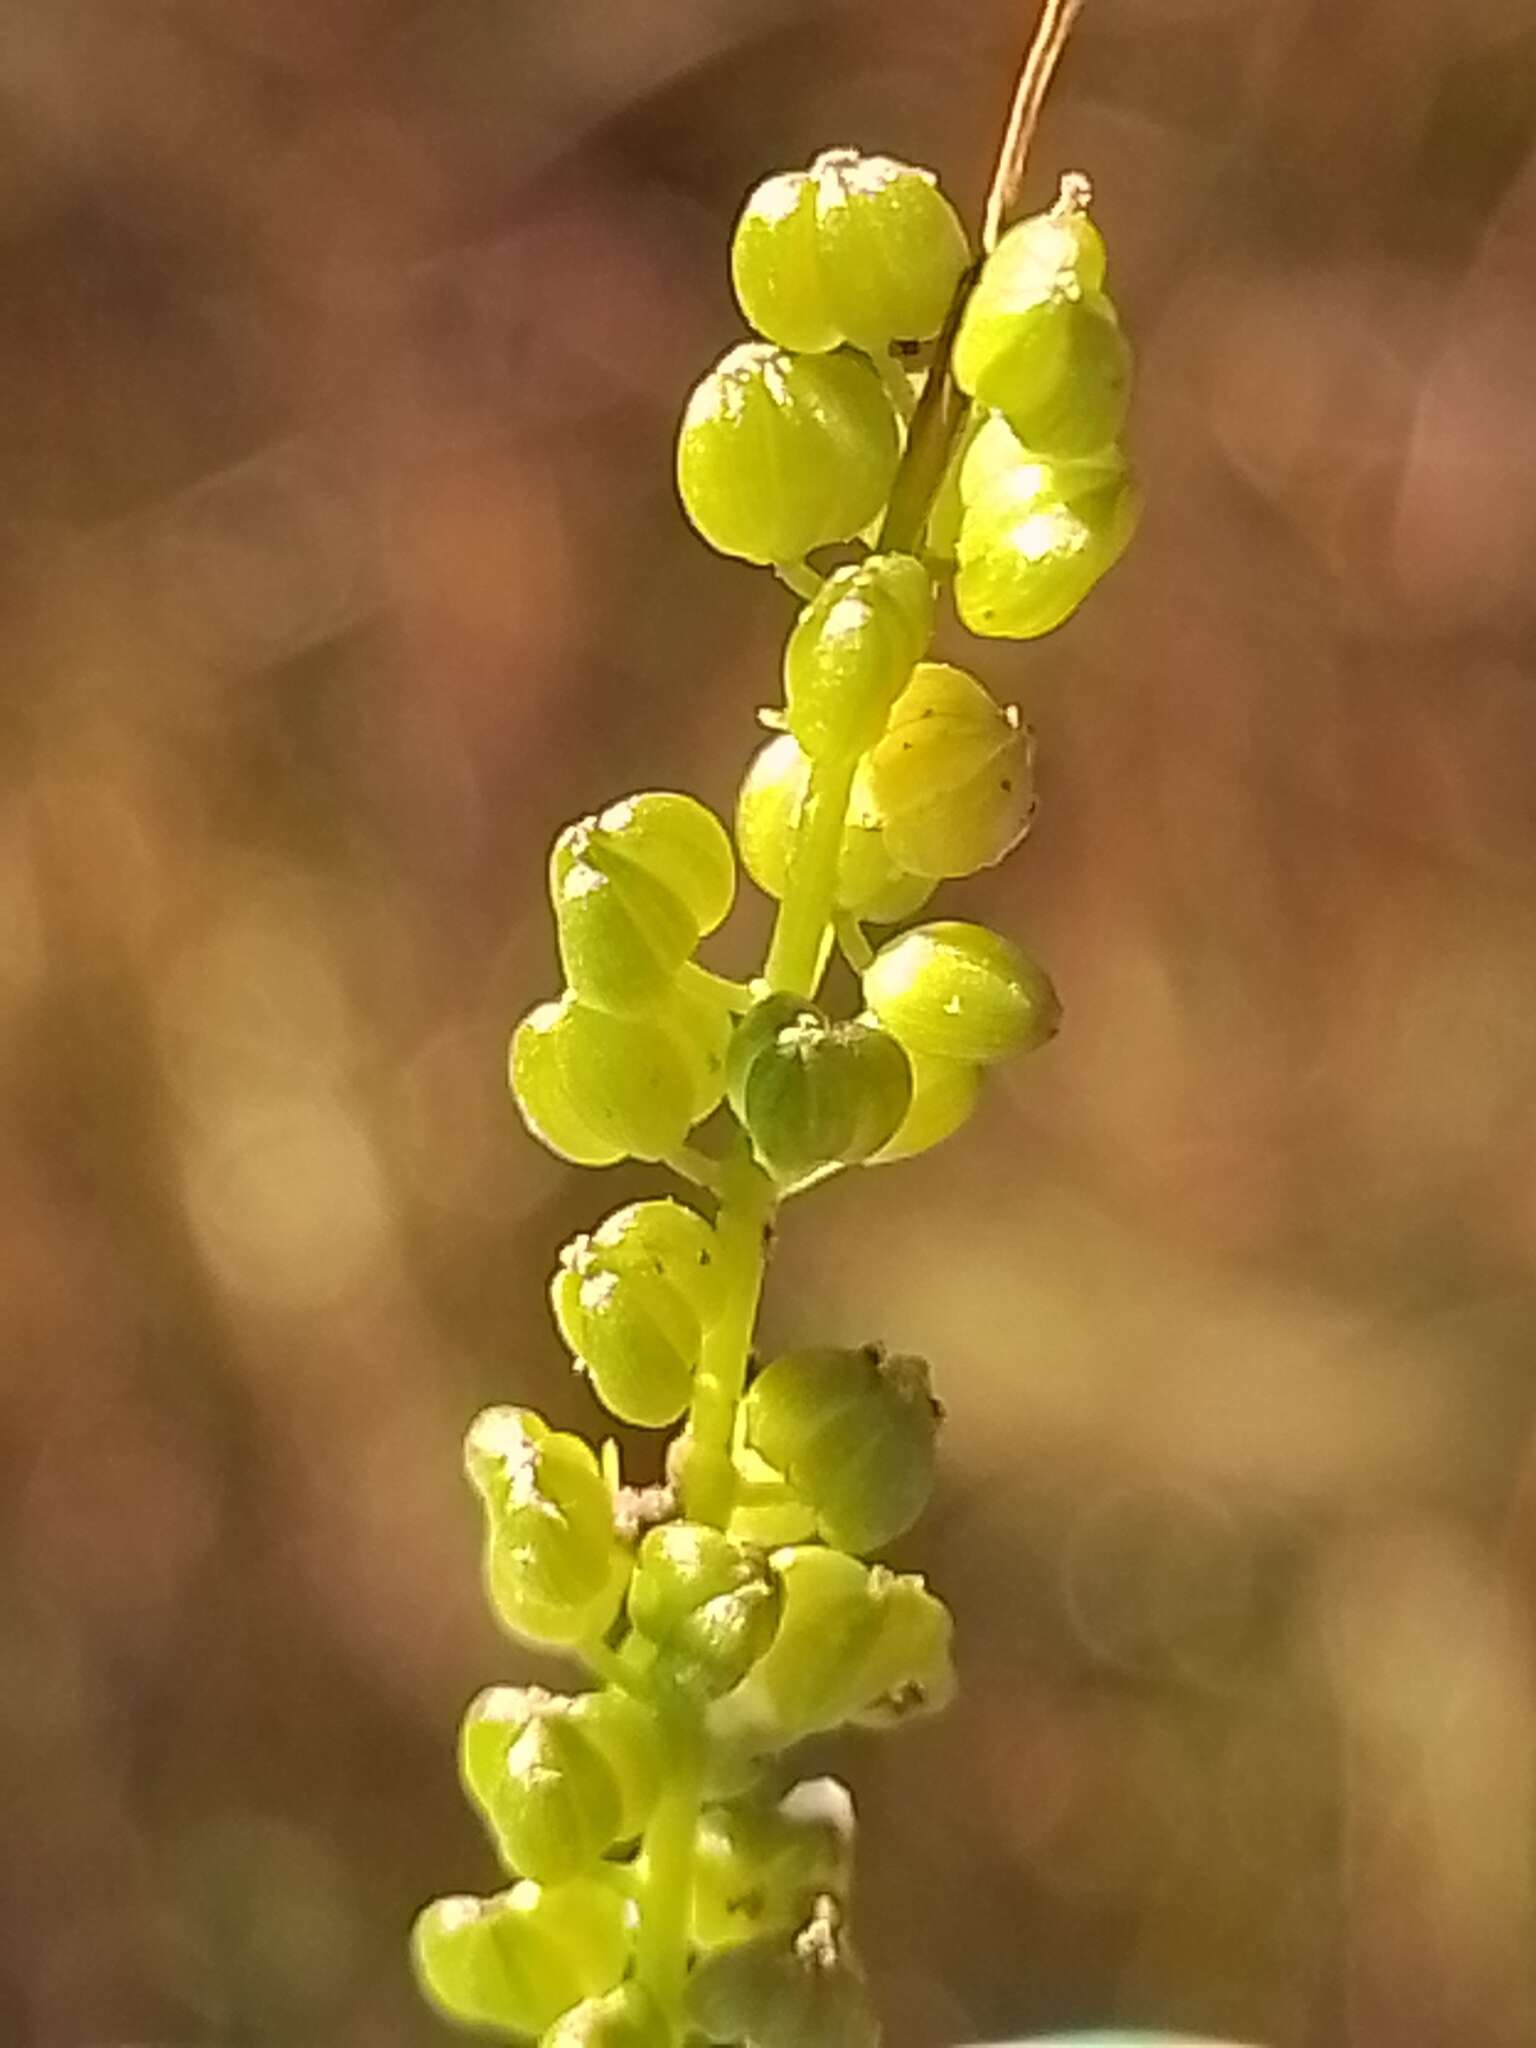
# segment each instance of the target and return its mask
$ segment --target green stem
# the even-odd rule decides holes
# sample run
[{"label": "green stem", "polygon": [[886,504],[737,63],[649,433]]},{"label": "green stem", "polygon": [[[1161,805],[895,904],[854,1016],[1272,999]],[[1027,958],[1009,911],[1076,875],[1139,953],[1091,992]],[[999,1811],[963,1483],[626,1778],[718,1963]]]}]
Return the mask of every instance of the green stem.
[{"label": "green stem", "polygon": [[744,1383],[764,1273],[765,1235],[775,1202],[774,1186],[752,1161],[743,1144],[726,1164],[721,1205],[715,1220],[725,1301],[721,1315],[705,1338],[687,1426],[688,1456],[682,1479],[685,1511],[690,1519],[724,1526],[734,1501],[734,1475],[730,1457],[737,1407]]},{"label": "green stem", "polygon": [[909,379],[905,362],[887,352],[879,352],[872,359],[895,409],[904,422],[911,421],[917,402],[917,396]]},{"label": "green stem", "polygon": [[839,949],[854,972],[862,975],[874,958],[874,949],[866,936],[862,923],[850,912],[839,910],[834,915],[834,927]]},{"label": "green stem", "polygon": [[876,546],[878,552],[918,553],[933,502],[945,475],[954,444],[963,427],[969,402],[955,385],[950,368],[953,345],[964,309],[981,267],[974,263],[961,277],[936,344],[933,361],[916,410]]},{"label": "green stem", "polygon": [[796,595],[807,601],[813,600],[819,593],[826,579],[808,563],[803,562],[776,562],[773,566],[776,577]]},{"label": "green stem", "polygon": [[663,1716],[663,1734],[670,1772],[642,1839],[645,1873],[636,1939],[636,1975],[675,2027],[680,2022],[688,1964],[693,1851],[703,1790],[704,1754],[702,1731],[695,1717],[677,1706]]},{"label": "green stem", "polygon": [[693,959],[685,963],[679,974],[679,982],[701,993],[710,994],[720,999],[735,1013],[744,1013],[752,1007],[755,997],[749,985],[718,974]]},{"label": "green stem", "polygon": [[811,766],[806,796],[794,829],[785,886],[765,967],[765,978],[773,989],[812,998],[820,979],[827,935],[833,916],[842,835],[857,761],[851,758],[844,762],[815,761]]}]

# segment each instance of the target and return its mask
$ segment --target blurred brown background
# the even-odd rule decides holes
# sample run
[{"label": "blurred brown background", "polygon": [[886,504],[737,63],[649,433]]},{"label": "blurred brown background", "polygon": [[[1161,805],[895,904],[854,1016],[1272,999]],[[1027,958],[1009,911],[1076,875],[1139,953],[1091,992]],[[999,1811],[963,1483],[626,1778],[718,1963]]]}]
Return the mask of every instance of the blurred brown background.
[{"label": "blurred brown background", "polygon": [[[747,184],[843,140],[932,162],[974,214],[1030,7],[723,0],[7,0],[0,12],[0,1037],[1,1041],[0,2042],[420,2048],[446,2039],[410,1989],[402,1930],[428,1893],[488,1885],[492,1866],[453,1778],[455,1718],[479,1683],[534,1672],[485,1618],[457,1439],[477,1403],[522,1397],[593,1429],[542,1303],[554,1246],[654,1176],[567,1171],[526,1140],[503,1093],[504,1033],[556,978],[540,869],[554,827],[621,790],[676,783],[728,808],[789,611],[773,583],[709,556],[674,508],[670,440],[686,386],[735,335],[725,237]],[[1141,369],[1135,439],[1150,508],[1133,555],[1059,637],[973,658],[1039,725],[1044,809],[1021,857],[946,901],[1024,934],[1059,978],[1065,1035],[998,1085],[977,1128],[928,1162],[830,1187],[791,1215],[772,1283],[767,1340],[882,1337],[932,1354],[951,1418],[942,1495],[901,1556],[928,1569],[959,1615],[964,1691],[945,1721],[840,1748],[865,1810],[861,1933],[898,2048],[1121,2018],[1305,2048],[1516,2048],[1535,2039],[1536,1420],[1536,12],[1523,0],[1092,0],[1042,130],[1033,190],[1087,167]],[[747,970],[766,920],[749,904],[711,958]]]}]

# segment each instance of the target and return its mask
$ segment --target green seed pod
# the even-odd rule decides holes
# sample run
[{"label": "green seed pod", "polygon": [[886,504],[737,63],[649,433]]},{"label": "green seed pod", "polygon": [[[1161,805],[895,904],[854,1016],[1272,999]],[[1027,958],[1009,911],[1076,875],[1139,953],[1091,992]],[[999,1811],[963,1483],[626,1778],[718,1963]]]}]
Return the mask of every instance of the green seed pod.
[{"label": "green seed pod", "polygon": [[621,1810],[619,1787],[608,1764],[580,1726],[559,1712],[533,1715],[510,1745],[501,1779],[494,1791],[489,1813],[502,1851],[512,1868],[544,1885],[558,1884],[585,1871],[618,1836]]},{"label": "green seed pod", "polygon": [[773,1637],[780,1605],[779,1586],[762,1553],[703,1523],[673,1522],[649,1530],[638,1548],[628,1596],[629,1619],[636,1630],[654,1642],[670,1661],[675,1678],[690,1690],[711,1696],[730,1690],[758,1659]]},{"label": "green seed pod", "polygon": [[738,1021],[729,1046],[726,1064],[727,1082],[726,1093],[732,1112],[740,1122],[744,1120],[746,1081],[757,1058],[772,1045],[783,1030],[826,1025],[825,1015],[813,1004],[788,992],[774,991],[760,998]]},{"label": "green seed pod", "polygon": [[[1053,630],[1066,620],[1124,551],[1136,525],[1140,500],[1123,458],[1114,448],[1078,461],[1044,464],[1026,455],[1002,420],[994,420],[973,448],[972,457],[987,457],[959,527],[956,605],[966,626],[983,637],[1034,638]],[[1006,444],[1018,457],[1009,468],[999,461]]]},{"label": "green seed pod", "polygon": [[859,1725],[880,1728],[939,1711],[952,1700],[956,1687],[952,1656],[953,1621],[947,1606],[930,1591],[920,1574],[894,1574],[877,1565],[870,1572],[870,1593],[880,1619],[859,1671],[863,1702],[851,1715]]},{"label": "green seed pod", "polygon": [[644,1265],[618,1269],[590,1238],[580,1237],[564,1249],[551,1288],[552,1308],[560,1333],[606,1407],[621,1420],[641,1427],[660,1428],[676,1420],[688,1405],[702,1342],[702,1329],[692,1304],[661,1274]]},{"label": "green seed pod", "polygon": [[763,1738],[780,1746],[837,1726],[867,1701],[858,1679],[862,1661],[873,1647],[880,1628],[880,1612],[870,1594],[870,1570],[857,1559],[819,1545],[795,1545],[773,1552],[770,1561],[782,1585],[783,1603],[777,1634],[732,1704],[744,1726],[759,1728]]},{"label": "green seed pod", "polygon": [[666,992],[697,943],[698,930],[686,904],[668,887],[609,843],[588,820],[566,828],[556,841],[550,863],[550,885],[561,962],[572,991],[584,1002],[620,1014],[646,1009]]},{"label": "green seed pod", "polygon": [[886,1354],[879,1346],[856,1349],[818,1348],[785,1353],[758,1373],[745,1399],[745,1439],[816,1510],[818,1533],[830,1546],[858,1554],[878,1549],[904,1532],[917,1519],[932,1490],[937,1429],[942,1412],[932,1397],[928,1364],[918,1357]]},{"label": "green seed pod", "polygon": [[594,821],[597,834],[677,896],[686,906],[699,937],[713,932],[728,916],[735,897],[735,862],[726,828],[705,805],[683,792],[649,791],[623,798],[605,808]]},{"label": "green seed pod", "polygon": [[633,1979],[601,1997],[583,2001],[562,2016],[543,2037],[539,2048],[673,2048],[674,2035],[648,1992]]},{"label": "green seed pod", "polygon": [[911,1102],[911,1075],[906,1056],[890,1033],[860,1022],[832,1024],[803,1010],[757,1051],[745,1073],[740,1091],[742,1120],[761,1163],[779,1182],[792,1183],[828,1165],[859,1163],[892,1138]]},{"label": "green seed pod", "polygon": [[1129,395],[1130,354],[1113,309],[1102,290],[1104,248],[1083,212],[1060,208],[1019,223],[1005,234],[989,257],[966,306],[956,338],[952,367],[958,384],[970,397],[1005,415],[1023,443],[1040,456],[1065,457],[1091,454],[1114,440],[1123,424]]},{"label": "green seed pod", "polygon": [[981,1070],[974,1065],[915,1052],[907,1049],[913,1084],[912,1103],[893,1137],[864,1163],[870,1165],[893,1163],[929,1151],[960,1128],[972,1115],[979,1097]]},{"label": "green seed pod", "polygon": [[690,1120],[697,1124],[717,1107],[724,1093],[725,1057],[736,1015],[723,993],[717,991],[706,981],[692,982],[686,972],[657,1003],[644,1020],[663,1027],[685,1062],[690,1083]]},{"label": "green seed pod", "polygon": [[726,1947],[767,1934],[789,1931],[805,1923],[818,1895],[844,1896],[848,1887],[853,1833],[853,1806],[845,1788],[833,1778],[802,1782],[777,1806],[752,1798],[705,1809],[695,1839],[691,1926],[693,1942],[706,1949]]},{"label": "green seed pod", "polygon": [[735,229],[731,255],[733,284],[744,315],[756,330],[787,348],[821,351],[848,340],[870,353],[881,353],[893,339],[928,339],[937,333],[970,255],[964,229],[931,173],[885,158],[840,148],[822,153],[808,173],[781,174],[766,181],[751,194]]},{"label": "green seed pod", "polygon": [[714,2043],[744,2044],[744,2048],[878,2048],[880,2028],[868,2000],[861,1971],[839,1931],[835,1905],[829,1900],[818,1906],[809,1924],[791,1940],[773,1935],[705,1956],[694,1968],[688,1983],[687,2016]]},{"label": "green seed pod", "polygon": [[584,1004],[569,991],[558,1000],[540,1004],[521,1021],[512,1037],[508,1070],[514,1097],[530,1131],[558,1155],[583,1165],[609,1164],[629,1154],[644,1159],[660,1159],[679,1148],[696,1117],[695,1106],[700,1090],[697,1061],[669,1027],[649,1016],[621,1018]]},{"label": "green seed pod", "polygon": [[724,1306],[724,1290],[719,1265],[719,1246],[713,1226],[693,1208],[668,1197],[629,1203],[607,1216],[591,1234],[589,1245],[605,1266],[620,1274],[644,1270],[668,1281],[689,1303],[704,1328],[712,1327]]},{"label": "green seed pod", "polygon": [[883,1027],[914,1053],[983,1065],[1044,1044],[1058,1029],[1061,1007],[1047,975],[1013,943],[981,926],[957,921],[939,921],[904,932],[881,949],[863,976],[864,999]]},{"label": "green seed pod", "polygon": [[579,1879],[550,1890],[526,1880],[491,1898],[452,1897],[435,1900],[417,1917],[412,1934],[412,1957],[418,1980],[429,1999],[451,2020],[508,2034],[539,2035],[579,2001],[611,1991],[624,1976],[629,1949],[624,1900],[614,1888],[596,1879]]},{"label": "green seed pod", "polygon": [[[784,894],[791,840],[808,789],[809,763],[792,734],[784,733],[767,742],[755,756],[739,789],[735,833],[743,865],[758,887],[776,900]],[[902,873],[887,851],[863,763],[855,777],[840,848],[836,899],[838,907],[855,916],[881,922],[907,915],[931,892],[931,883]],[[887,912],[889,902],[901,906]]]},{"label": "green seed pod", "polygon": [[615,1778],[621,1798],[616,1840],[631,1840],[640,1834],[649,1818],[661,1789],[664,1767],[662,1744],[655,1717],[637,1698],[611,1687],[577,1695],[568,1702],[566,1712],[606,1761]]},{"label": "green seed pod", "polygon": [[973,676],[947,664],[921,663],[893,708],[887,730],[869,758],[869,782],[889,852],[900,869],[936,879],[960,877],[997,863],[1024,837],[1034,809],[1033,737],[1012,709],[1005,711]]},{"label": "green seed pod", "polygon": [[815,548],[857,536],[880,513],[900,459],[896,415],[877,374],[864,359],[850,354],[796,356],[761,342],[737,345],[695,389],[683,415],[677,453],[677,484],[687,516],[707,542],[722,552],[757,563],[800,561]]},{"label": "green seed pod", "polygon": [[846,762],[871,747],[884,729],[889,712],[929,642],[933,625],[932,588],[926,571],[912,556],[886,553],[835,571],[801,612],[784,651],[784,682],[787,725],[810,761]]},{"label": "green seed pod", "polygon": [[466,1470],[483,1501],[487,1519],[486,1574],[491,1603],[508,1629],[533,1641],[561,1646],[593,1638],[610,1623],[622,1599],[627,1560],[614,1532],[611,1498],[591,1448],[579,1437],[553,1431],[533,1411],[500,1405],[481,1412],[470,1426],[465,1445]]}]

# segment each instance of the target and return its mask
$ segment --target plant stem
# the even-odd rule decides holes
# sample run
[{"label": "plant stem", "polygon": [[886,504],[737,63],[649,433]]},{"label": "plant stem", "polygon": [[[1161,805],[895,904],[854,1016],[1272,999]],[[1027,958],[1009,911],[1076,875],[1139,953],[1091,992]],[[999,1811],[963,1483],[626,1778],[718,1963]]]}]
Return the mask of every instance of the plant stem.
[{"label": "plant stem", "polygon": [[810,998],[819,984],[827,934],[833,915],[841,841],[857,760],[812,763],[805,799],[795,824],[785,886],[764,971],[771,988]]},{"label": "plant stem", "polygon": [[1047,91],[1084,0],[1044,0],[1039,21],[1017,78],[1003,141],[1000,147],[984,211],[981,238],[983,253],[990,253],[1018,200],[1029,151]]},{"label": "plant stem", "polygon": [[636,1939],[636,1975],[674,2026],[680,2021],[688,1965],[693,1851],[703,1786],[704,1750],[701,1730],[694,1715],[675,1705],[664,1718],[663,1730],[670,1772],[643,1836],[645,1874]]},{"label": "plant stem", "polygon": [[690,1519],[724,1526],[733,1504],[734,1480],[730,1456],[737,1406],[743,1388],[763,1278],[765,1232],[776,1200],[772,1184],[750,1158],[744,1143],[726,1163],[715,1226],[725,1298],[722,1314],[705,1337],[687,1428],[689,1454],[683,1477],[684,1509]]}]

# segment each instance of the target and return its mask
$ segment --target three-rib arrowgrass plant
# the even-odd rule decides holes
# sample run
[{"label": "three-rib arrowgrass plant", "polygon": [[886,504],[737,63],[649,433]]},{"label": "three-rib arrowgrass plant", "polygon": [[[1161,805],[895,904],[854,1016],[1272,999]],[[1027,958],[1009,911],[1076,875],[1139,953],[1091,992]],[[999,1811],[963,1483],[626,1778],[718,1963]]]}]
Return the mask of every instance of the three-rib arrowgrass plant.
[{"label": "three-rib arrowgrass plant", "polygon": [[[997,864],[1026,835],[1034,808],[1032,735],[969,670],[928,658],[942,588],[975,635],[1032,639],[1064,621],[1126,545],[1135,495],[1116,441],[1125,412],[1129,362],[1081,176],[1066,177],[1055,205],[1007,227],[1034,118],[1075,6],[1051,0],[1018,90],[978,256],[930,172],[841,148],[757,187],[738,218],[730,255],[735,294],[755,337],[732,348],[689,397],[677,443],[677,486],[690,521],[720,552],[771,567],[803,601],[783,654],[783,704],[741,784],[734,834],[689,795],[632,794],[559,833],[548,873],[565,990],[520,1021],[510,1043],[510,1086],[529,1129],[562,1158],[593,1168],[631,1157],[672,1167],[690,1191],[620,1207],[561,1252],[550,1290],[556,1327],[600,1401],[625,1424],[675,1430],[662,1487],[626,1487],[613,1443],[596,1448],[521,1406],[493,1406],[470,1424],[465,1463],[484,1510],[487,1594],[508,1631],[584,1666],[585,1690],[493,1686],[471,1703],[461,1731],[461,1774],[513,1882],[496,1896],[439,1898],[416,1921],[412,1952],[424,1992],[450,2019],[552,2048],[668,2048],[696,2040],[764,2048],[869,2048],[879,2033],[850,1937],[852,1800],[834,1779],[782,1786],[778,1760],[800,1738],[846,1724],[882,1729],[942,1706],[953,1692],[950,1614],[922,1579],[871,1560],[918,1517],[932,1484],[939,1413],[925,1361],[882,1348],[801,1347],[753,1369],[752,1341],[767,1247],[781,1208],[829,1175],[909,1158],[944,1140],[973,1112],[987,1067],[1048,1041],[1060,1015],[1050,978],[1014,941],[970,922],[916,919],[942,881]],[[779,907],[761,977],[733,984],[694,957],[732,908],[739,863]],[[820,997],[834,947],[862,983],[859,1014],[834,1018]]]}]

